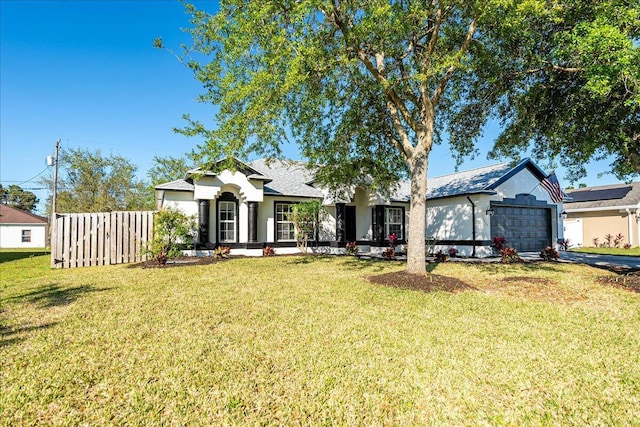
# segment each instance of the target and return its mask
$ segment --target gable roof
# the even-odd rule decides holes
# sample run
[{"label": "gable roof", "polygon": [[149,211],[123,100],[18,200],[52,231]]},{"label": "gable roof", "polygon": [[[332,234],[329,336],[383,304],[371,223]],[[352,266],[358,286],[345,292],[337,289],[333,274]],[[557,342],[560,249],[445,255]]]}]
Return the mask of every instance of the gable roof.
[{"label": "gable roof", "polygon": [[45,217],[39,216],[23,210],[17,209],[0,203],[0,224],[47,224],[49,220]]},{"label": "gable roof", "polygon": [[573,200],[565,203],[564,206],[566,211],[591,210],[622,209],[629,208],[637,208],[640,204],[640,182],[633,182],[628,184],[622,183],[610,185],[599,186],[580,188],[566,192]]},{"label": "gable roof", "polygon": [[[527,158],[514,165],[508,162],[501,163],[432,178],[428,178],[427,199],[435,199],[465,195],[478,194],[496,194],[496,188],[522,170],[527,169],[535,175],[538,179],[542,180],[546,175],[531,159]],[[399,188],[392,197],[393,200],[402,201],[409,201],[410,197],[410,182],[406,181],[401,183]]]},{"label": "gable roof", "polygon": [[312,185],[314,177],[312,172],[306,166],[306,162],[283,160],[275,160],[268,162],[264,159],[252,161],[249,165],[256,170],[264,175],[268,176],[272,180],[264,185],[264,195],[281,195],[307,197],[321,198],[325,196],[320,190]]}]

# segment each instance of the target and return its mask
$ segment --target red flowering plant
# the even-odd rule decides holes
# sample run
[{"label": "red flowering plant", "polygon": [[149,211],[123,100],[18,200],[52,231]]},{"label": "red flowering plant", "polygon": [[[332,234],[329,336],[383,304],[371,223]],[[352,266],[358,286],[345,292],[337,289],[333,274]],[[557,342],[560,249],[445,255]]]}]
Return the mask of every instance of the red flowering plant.
[{"label": "red flowering plant", "polygon": [[557,261],[559,257],[557,250],[550,246],[548,246],[543,250],[541,251],[540,256],[544,261]]},{"label": "red flowering plant", "polygon": [[389,244],[389,248],[385,249],[385,250],[382,254],[384,258],[391,259],[395,258],[395,249],[398,243],[397,244],[398,239],[396,233],[392,233],[388,236]]},{"label": "red flowering plant", "polygon": [[493,243],[492,241],[491,247],[494,248],[496,252],[500,253],[505,249],[508,247],[506,239],[503,237],[498,237],[498,236],[493,238]]}]

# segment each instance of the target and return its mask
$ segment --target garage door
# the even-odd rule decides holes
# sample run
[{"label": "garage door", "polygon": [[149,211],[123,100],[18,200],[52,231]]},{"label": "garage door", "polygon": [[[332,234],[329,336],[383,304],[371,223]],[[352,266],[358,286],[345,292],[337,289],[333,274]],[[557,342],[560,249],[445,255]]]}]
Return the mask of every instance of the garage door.
[{"label": "garage door", "polygon": [[508,206],[494,206],[494,214],[491,218],[491,237],[502,237],[506,238],[508,244],[520,252],[536,251],[540,251],[552,242],[551,219],[551,209],[547,208]]}]

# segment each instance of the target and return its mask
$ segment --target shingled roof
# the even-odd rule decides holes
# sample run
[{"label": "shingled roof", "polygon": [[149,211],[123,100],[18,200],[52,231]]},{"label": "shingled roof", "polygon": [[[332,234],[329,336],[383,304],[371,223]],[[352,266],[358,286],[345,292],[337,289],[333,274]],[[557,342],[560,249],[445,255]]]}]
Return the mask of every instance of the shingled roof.
[{"label": "shingled roof", "polygon": [[588,187],[567,191],[568,196],[574,200],[564,203],[565,211],[595,210],[638,208],[640,205],[640,181],[627,184],[623,183],[609,185]]},{"label": "shingled roof", "polygon": [[264,175],[269,177],[272,180],[264,185],[264,193],[270,195],[279,195],[322,198],[325,195],[311,184],[314,178],[312,172],[306,168],[305,162],[284,160],[274,160],[270,162],[262,159],[250,163],[250,166]]},{"label": "shingled roof", "polygon": [[0,224],[47,224],[49,220],[45,217],[39,216],[23,210],[17,209],[0,203]]},{"label": "shingled roof", "polygon": [[[502,183],[523,169],[527,169],[541,180],[547,175],[537,165],[527,158],[515,165],[506,162],[428,179],[428,186],[427,199],[433,199],[472,194],[495,194],[495,189]],[[265,181],[264,190],[264,195],[274,195],[323,198],[324,194],[321,190],[313,185],[314,177],[312,171],[307,168],[305,163],[300,161],[280,160],[267,161],[262,159],[247,163],[240,163]],[[193,181],[189,179],[183,179],[159,185],[155,189],[185,191],[194,191]],[[402,181],[391,195],[391,201],[410,202],[410,181]]]}]

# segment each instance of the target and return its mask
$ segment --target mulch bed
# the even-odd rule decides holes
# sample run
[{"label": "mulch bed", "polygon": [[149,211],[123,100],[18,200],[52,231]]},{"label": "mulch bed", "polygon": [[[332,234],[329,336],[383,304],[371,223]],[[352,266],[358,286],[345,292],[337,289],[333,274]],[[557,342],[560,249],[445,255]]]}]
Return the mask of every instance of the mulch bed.
[{"label": "mulch bed", "polygon": [[428,292],[443,291],[452,293],[475,289],[464,282],[456,278],[428,273],[425,275],[415,275],[404,272],[394,272],[366,277],[372,283],[392,287]]},{"label": "mulch bed", "polygon": [[607,276],[599,277],[597,280],[600,284],[618,287],[629,290],[633,292],[640,293],[640,272],[632,272],[634,273],[621,274],[617,276]]}]

